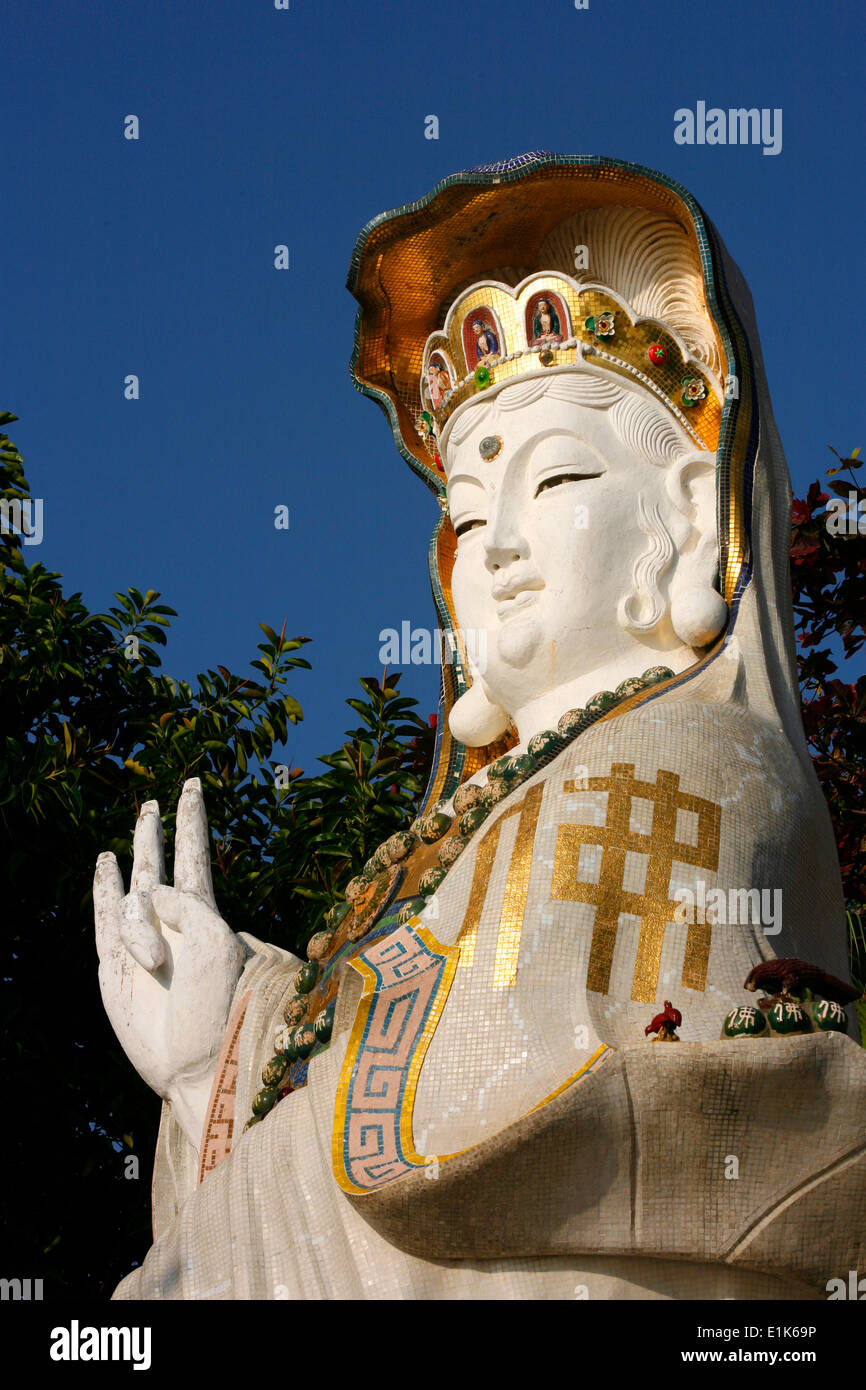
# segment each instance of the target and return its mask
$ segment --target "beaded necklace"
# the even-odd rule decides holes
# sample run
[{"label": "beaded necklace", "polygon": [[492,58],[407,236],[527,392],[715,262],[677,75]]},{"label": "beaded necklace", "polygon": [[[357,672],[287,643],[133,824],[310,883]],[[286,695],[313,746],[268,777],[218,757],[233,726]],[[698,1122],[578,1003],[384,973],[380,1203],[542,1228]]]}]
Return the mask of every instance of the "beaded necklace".
[{"label": "beaded necklace", "polygon": [[381,918],[402,875],[401,870],[414,851],[442,840],[436,865],[425,870],[418,880],[419,896],[410,897],[399,910],[396,921],[403,924],[420,912],[495,807],[522,783],[553,760],[584,731],[622,701],[674,676],[671,669],[654,666],[638,677],[627,678],[612,691],[599,692],[581,708],[569,710],[559,719],[556,729],[539,732],[530,739],[524,755],[505,754],[488,766],[486,786],[469,782],[459,786],[452,799],[453,815],[447,811],[448,801],[441,801],[414,820],[409,830],[396,832],[375,851],[359,874],[346,885],[345,898],[327,911],[325,929],[315,934],[307,945],[308,960],[294,976],[294,991],[284,1009],[285,1026],[275,1035],[275,1053],[262,1070],[263,1089],[256,1094],[246,1129],[264,1119],[277,1102],[303,1082],[302,1077],[289,1078],[297,1063],[307,1061],[315,1048],[327,1046],[332,1032],[335,998],[313,1011],[312,990],[328,980],[329,968],[347,939],[355,943],[367,936]]}]

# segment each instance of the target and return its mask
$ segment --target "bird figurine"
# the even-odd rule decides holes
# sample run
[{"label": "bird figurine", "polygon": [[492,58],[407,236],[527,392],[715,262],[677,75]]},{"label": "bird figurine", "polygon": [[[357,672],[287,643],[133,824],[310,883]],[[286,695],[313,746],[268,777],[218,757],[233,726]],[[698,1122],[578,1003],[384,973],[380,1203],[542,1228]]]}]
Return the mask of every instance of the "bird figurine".
[{"label": "bird figurine", "polygon": [[672,1006],[671,1001],[664,1001],[664,1010],[653,1018],[645,1030],[645,1037],[654,1032],[657,1036],[653,1040],[654,1042],[663,1041],[667,1042],[680,1040],[675,1030],[682,1024],[682,1015],[680,1011]]},{"label": "bird figurine", "polygon": [[767,960],[753,967],[745,979],[744,988],[749,991],[765,990],[768,996],[757,1001],[762,1010],[770,1010],[775,1003],[810,998],[815,995],[843,1006],[859,998],[859,990],[829,974],[819,967],[797,958]]}]

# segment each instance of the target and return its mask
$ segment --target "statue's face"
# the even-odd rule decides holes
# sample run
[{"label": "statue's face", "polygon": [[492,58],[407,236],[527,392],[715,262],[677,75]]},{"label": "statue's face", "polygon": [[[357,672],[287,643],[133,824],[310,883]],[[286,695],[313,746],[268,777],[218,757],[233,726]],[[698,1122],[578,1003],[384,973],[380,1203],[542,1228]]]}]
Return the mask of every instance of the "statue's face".
[{"label": "statue's face", "polygon": [[[607,663],[620,652],[625,636],[616,619],[619,600],[633,589],[635,563],[647,550],[647,537],[638,522],[638,492],[649,509],[655,502],[665,508],[665,470],[631,456],[612,428],[605,410],[543,397],[521,408],[498,412],[495,400],[472,404],[472,431],[460,444],[447,443],[449,512],[459,541],[452,585],[458,623],[467,634],[487,633],[485,680],[492,695],[509,714]],[[499,435],[503,444],[497,458],[485,462],[478,449],[482,438]],[[656,663],[649,652],[646,666]]]}]

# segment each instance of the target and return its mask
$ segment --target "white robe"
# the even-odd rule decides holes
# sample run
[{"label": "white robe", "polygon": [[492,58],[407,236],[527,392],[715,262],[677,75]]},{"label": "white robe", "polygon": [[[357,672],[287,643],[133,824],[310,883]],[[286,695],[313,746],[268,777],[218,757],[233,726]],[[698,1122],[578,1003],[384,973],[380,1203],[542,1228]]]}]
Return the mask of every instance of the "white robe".
[{"label": "white robe", "polygon": [[[344,1059],[367,1045],[354,1028],[363,986],[354,968],[343,974],[330,1046],[311,1059],[307,1083],[242,1136],[298,963],[292,955],[254,941],[235,998],[250,997],[240,1035],[234,1142],[230,1153],[197,1187],[195,1154],[164,1106],[154,1179],[155,1246],[118,1288],[115,1298],[380,1298],[819,1297],[835,1269],[863,1268],[866,1193],[862,1146],[866,1098],[866,1057],[851,1036],[719,1041],[722,1019],[734,1006],[755,1001],[742,988],[750,967],[768,956],[799,956],[846,975],[844,914],[829,818],[779,726],[748,711],[736,645],[686,688],[593,727],[497,806],[449,872],[420,921],[445,954],[460,941],[464,958],[476,861],[487,836],[501,821],[470,965],[458,965],[436,1017],[410,1048],[416,1075],[406,1074],[402,1109],[383,1122],[402,1125],[419,1161],[373,1191],[351,1194],[337,1185],[347,1117],[334,1124],[351,1078]],[[701,932],[676,923],[643,926],[636,912],[660,863],[669,897],[676,887],[782,890],[783,930],[767,937],[764,924],[713,924],[704,957]],[[679,1046],[649,1044],[644,1027],[669,998],[683,1014]],[[613,767],[633,790],[627,821],[605,835]],[[617,899],[606,988],[598,990],[606,950],[595,919]],[[665,861],[664,835],[652,840],[654,817],[700,862]],[[821,1242],[798,1240],[792,1205],[821,1224]],[[514,809],[537,787],[531,827]],[[585,900],[604,877],[606,907]],[[739,1156],[739,1181],[724,1178],[729,1156]],[[703,817],[678,802],[717,808]]]}]

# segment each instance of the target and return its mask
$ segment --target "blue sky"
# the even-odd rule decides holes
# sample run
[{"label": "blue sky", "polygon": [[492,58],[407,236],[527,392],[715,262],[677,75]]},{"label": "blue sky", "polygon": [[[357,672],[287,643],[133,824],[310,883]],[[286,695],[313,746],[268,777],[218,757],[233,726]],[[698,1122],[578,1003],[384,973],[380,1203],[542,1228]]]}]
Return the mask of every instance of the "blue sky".
[{"label": "blue sky", "polygon": [[[355,304],[344,285],[354,239],[373,215],[419,197],[448,173],[532,149],[615,156],[658,168],[686,185],[713,219],[753,289],[774,406],[796,492],[831,462],[828,443],[845,452],[863,443],[859,327],[863,309],[863,5],[741,0],[712,8],[682,1],[593,0],[579,12],[571,1],[355,5],[292,0],[286,12],[267,0],[142,0],[136,4],[9,0],[4,8],[2,301],[4,307],[3,396],[35,495],[44,498],[44,541],[30,551],[98,610],[129,585],[157,589],[178,612],[164,668],[182,678],[220,663],[245,672],[263,621],[315,639],[292,689],[305,711],[287,755],[306,769],[340,742],[356,676],[377,671],[380,629],[434,623],[424,556],[437,505],[396,454],[384,415],[353,389],[348,372]],[[765,157],[759,147],[676,145],[674,111],[698,103],[783,109],[782,153]],[[437,708],[438,670],[411,666],[402,680],[425,714]],[[288,244],[292,268],[274,270],[273,247]],[[274,507],[290,507],[289,532],[274,530]],[[140,140],[124,140],[124,116],[139,116]],[[129,372],[140,376],[140,400],[123,399]],[[423,137],[428,114],[439,117],[439,140]]]}]

